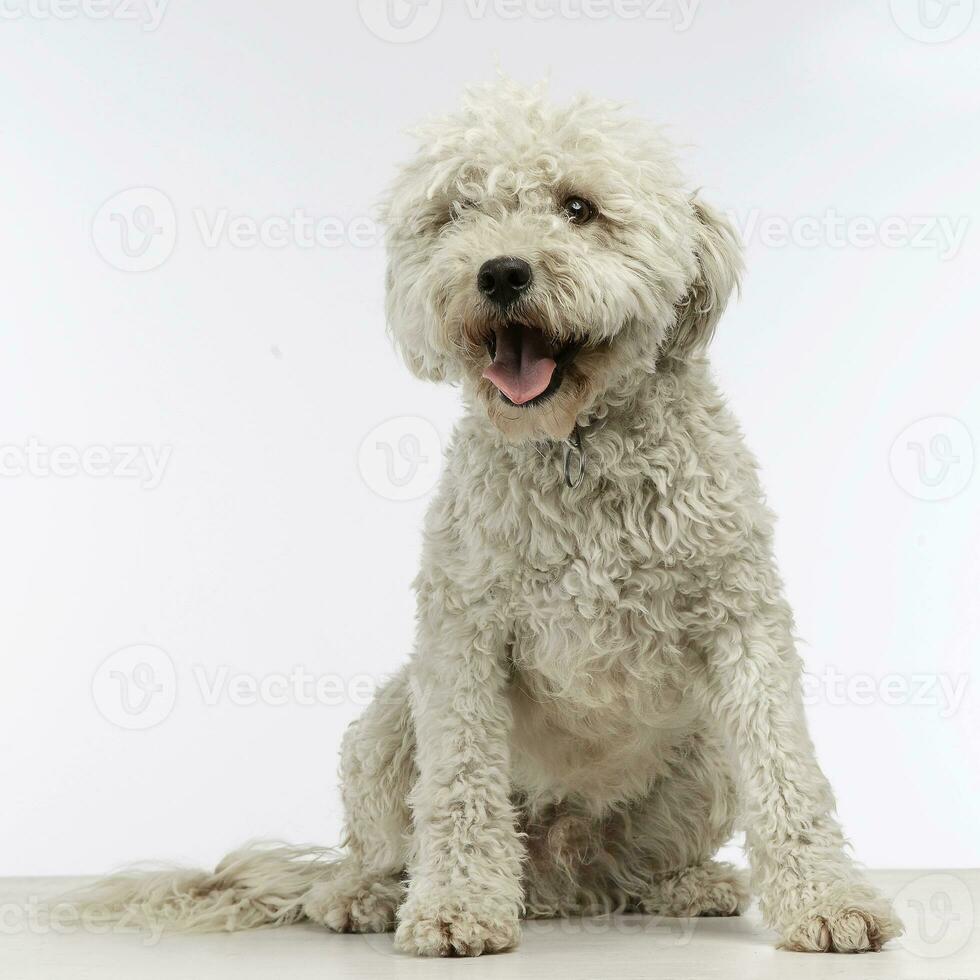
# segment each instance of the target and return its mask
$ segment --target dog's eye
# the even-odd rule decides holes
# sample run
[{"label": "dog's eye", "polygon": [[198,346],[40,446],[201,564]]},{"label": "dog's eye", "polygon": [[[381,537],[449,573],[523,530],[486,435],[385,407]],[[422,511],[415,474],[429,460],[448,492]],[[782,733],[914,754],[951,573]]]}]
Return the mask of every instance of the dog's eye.
[{"label": "dog's eye", "polygon": [[595,207],[589,202],[581,197],[571,196],[564,201],[563,206],[564,212],[571,223],[582,225],[588,223],[595,215]]}]

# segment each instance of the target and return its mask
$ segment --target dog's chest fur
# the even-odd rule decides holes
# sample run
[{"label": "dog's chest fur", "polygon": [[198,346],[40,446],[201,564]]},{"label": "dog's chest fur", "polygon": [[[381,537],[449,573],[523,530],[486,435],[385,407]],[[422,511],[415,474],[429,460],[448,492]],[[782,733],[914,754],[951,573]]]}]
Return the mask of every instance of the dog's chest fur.
[{"label": "dog's chest fur", "polygon": [[[479,419],[464,419],[451,450],[447,483],[429,518],[426,565],[449,577],[472,614],[495,623],[508,640],[514,731],[514,780],[526,790],[555,796],[584,795],[599,801],[644,793],[659,759],[699,723],[696,701],[689,696],[700,670],[699,632],[727,617],[726,594],[736,605],[742,589],[746,554],[768,530],[768,516],[759,499],[752,460],[705,377],[683,385],[671,380],[621,418],[607,418],[584,433],[589,462],[585,482],[574,491],[563,484],[561,445],[515,450],[494,442]],[[694,417],[686,401],[698,402]]]}]

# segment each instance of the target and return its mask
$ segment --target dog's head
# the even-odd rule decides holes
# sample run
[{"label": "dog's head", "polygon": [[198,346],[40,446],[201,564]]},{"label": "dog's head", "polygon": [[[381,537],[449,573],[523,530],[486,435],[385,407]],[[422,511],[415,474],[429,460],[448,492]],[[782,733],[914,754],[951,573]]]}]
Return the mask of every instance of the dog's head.
[{"label": "dog's head", "polygon": [[412,370],[421,377],[462,383],[485,407],[490,419],[510,441],[568,437],[577,419],[605,398],[624,396],[666,359],[694,356],[705,346],[740,274],[740,251],[729,223],[685,190],[666,141],[653,129],[623,116],[615,106],[583,97],[562,108],[547,103],[542,90],[504,81],[470,91],[461,112],[420,129],[420,151],[397,177],[383,212],[388,229],[387,315],[394,341]]}]

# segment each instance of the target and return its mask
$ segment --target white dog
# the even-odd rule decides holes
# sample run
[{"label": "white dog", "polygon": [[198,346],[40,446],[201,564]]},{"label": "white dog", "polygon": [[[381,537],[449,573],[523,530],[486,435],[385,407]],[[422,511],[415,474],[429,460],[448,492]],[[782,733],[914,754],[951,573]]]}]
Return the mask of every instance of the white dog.
[{"label": "white dog", "polygon": [[348,731],[342,748],[345,853],[252,849],[232,855],[212,874],[189,872],[109,879],[92,896],[112,909],[185,928],[234,928],[306,917],[341,931],[396,931],[398,947],[422,955],[471,955],[508,949],[519,941],[519,918],[632,910],[672,916],[738,915],[748,894],[735,869],[711,859],[739,823],[746,831],[752,883],[766,921],[790,950],[874,951],[900,930],[887,902],[864,881],[849,857],[805,724],[791,616],[772,557],[772,524],[752,457],[710,376],[703,353],[740,273],[739,246],[725,219],[685,189],[668,147],[657,133],[592,98],[555,108],[540,91],[504,81],[471,92],[461,112],[422,129],[419,154],[401,171],[385,206],[389,253],[387,311],[395,343],[417,376],[460,384],[467,408],[449,447],[442,484],[427,517],[418,592],[416,654]]}]

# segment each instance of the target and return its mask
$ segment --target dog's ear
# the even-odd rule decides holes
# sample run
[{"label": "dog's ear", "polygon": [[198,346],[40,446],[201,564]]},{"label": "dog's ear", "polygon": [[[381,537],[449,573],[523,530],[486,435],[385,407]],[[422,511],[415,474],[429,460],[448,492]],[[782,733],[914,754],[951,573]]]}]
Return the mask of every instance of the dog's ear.
[{"label": "dog's ear", "polygon": [[388,331],[388,336],[405,365],[416,377],[426,381],[444,381],[446,376],[443,359],[433,350],[427,340],[424,319],[417,307],[419,302],[410,300],[405,294],[405,288],[398,286],[390,265],[385,280],[385,308]]},{"label": "dog's ear", "polygon": [[[417,282],[422,273],[421,269],[414,275],[396,277],[390,260],[386,276],[386,310],[387,332],[396,350],[405,364],[414,375],[423,380],[440,382],[456,380],[444,355],[433,345],[427,325],[427,314],[418,297],[413,294],[413,283]],[[409,267],[418,259],[410,257],[402,260],[402,268]],[[394,254],[395,247],[389,244],[389,253]]]},{"label": "dog's ear", "polygon": [[690,201],[695,223],[694,239],[697,271],[685,299],[676,307],[676,323],[663,345],[662,354],[667,357],[683,358],[704,350],[709,341],[733,291],[739,287],[743,265],[741,245],[734,228],[727,218],[715,209],[705,204],[695,196]]}]

